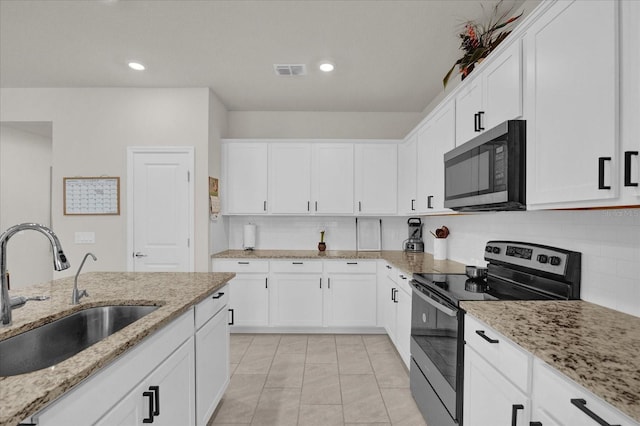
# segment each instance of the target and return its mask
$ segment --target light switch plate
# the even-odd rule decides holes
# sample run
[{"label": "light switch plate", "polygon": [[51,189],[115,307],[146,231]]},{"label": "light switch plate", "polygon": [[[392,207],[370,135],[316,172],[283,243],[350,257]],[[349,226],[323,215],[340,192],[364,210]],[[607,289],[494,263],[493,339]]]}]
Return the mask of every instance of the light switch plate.
[{"label": "light switch plate", "polygon": [[75,232],[75,241],[73,241],[77,244],[94,244],[95,242],[95,232]]}]

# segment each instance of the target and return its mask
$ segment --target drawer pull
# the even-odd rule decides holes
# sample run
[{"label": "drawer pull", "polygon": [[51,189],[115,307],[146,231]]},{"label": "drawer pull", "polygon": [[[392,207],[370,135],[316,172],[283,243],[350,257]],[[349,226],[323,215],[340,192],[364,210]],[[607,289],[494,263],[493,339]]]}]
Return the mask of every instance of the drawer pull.
[{"label": "drawer pull", "polygon": [[534,421],[535,422],[531,422],[530,421],[529,426],[543,426],[542,422]]},{"label": "drawer pull", "polygon": [[246,265],[250,264],[250,262],[242,261],[238,261],[237,263],[242,265]]},{"label": "drawer pull", "polygon": [[490,343],[495,344],[499,343],[499,340],[490,338],[486,335],[484,330],[476,330],[475,333],[477,334],[485,340]]},{"label": "drawer pull", "polygon": [[518,410],[524,410],[524,406],[521,404],[513,404],[512,407],[512,419],[511,426],[517,426],[517,418]]},{"label": "drawer pull", "polygon": [[212,299],[217,299],[221,298],[224,294],[224,292],[220,292],[218,293],[214,296],[212,296]]},{"label": "drawer pull", "polygon": [[292,262],[292,264],[297,265],[301,265],[304,263],[302,262]]},{"label": "drawer pull", "polygon": [[356,265],[359,263],[357,262],[347,262],[347,265]]},{"label": "drawer pull", "polygon": [[602,426],[620,426],[618,425],[612,425],[604,420],[592,411],[586,407],[587,403],[586,400],[577,398],[575,399],[571,399],[570,402],[575,406],[598,424]]},{"label": "drawer pull", "polygon": [[400,278],[404,280],[408,279],[407,278],[406,276],[401,274],[402,275],[399,275]]},{"label": "drawer pull", "polygon": [[386,265],[386,268],[390,270],[393,268],[389,265]]}]

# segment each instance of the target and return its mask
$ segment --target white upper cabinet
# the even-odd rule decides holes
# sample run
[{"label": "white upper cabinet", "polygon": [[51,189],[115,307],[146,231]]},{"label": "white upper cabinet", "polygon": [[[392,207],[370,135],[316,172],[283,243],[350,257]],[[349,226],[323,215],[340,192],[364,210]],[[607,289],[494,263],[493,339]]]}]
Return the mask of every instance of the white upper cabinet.
[{"label": "white upper cabinet", "polygon": [[640,204],[640,131],[640,74],[640,15],[640,2],[635,1],[620,2],[621,12],[621,34],[620,38],[621,48],[621,109],[622,173],[620,174],[622,191],[620,205],[635,205]]},{"label": "white upper cabinet", "polygon": [[355,206],[356,214],[382,214],[395,215],[397,211],[397,143],[377,143],[355,144]]},{"label": "white upper cabinet", "polygon": [[352,215],[354,210],[354,148],[352,143],[313,143],[312,148],[312,184],[311,209],[313,213],[318,214]]},{"label": "white upper cabinet", "polygon": [[224,189],[223,194],[226,214],[265,214],[267,210],[268,184],[268,143],[261,143],[230,142],[223,145]]},{"label": "white upper cabinet", "polygon": [[402,215],[410,215],[415,213],[417,208],[416,206],[417,162],[417,133],[412,133],[408,139],[398,146],[398,213]]},{"label": "white upper cabinet", "polygon": [[269,198],[269,212],[275,214],[308,214],[311,209],[311,145],[307,143],[269,143]]},{"label": "white upper cabinet", "polygon": [[455,102],[450,101],[439,108],[418,132],[417,145],[417,155],[419,167],[417,169],[417,196],[416,207],[419,213],[425,214],[451,212],[451,210],[444,208],[444,154],[455,147]]},{"label": "white upper cabinet", "polygon": [[486,67],[477,70],[471,76],[472,80],[465,82],[464,86],[456,96],[456,124],[455,145],[461,145],[474,137],[504,121],[519,118],[522,114],[522,67],[521,44],[520,40],[516,40],[504,50],[489,57]]},{"label": "white upper cabinet", "polygon": [[[618,128],[618,9],[620,2],[608,1],[557,1],[527,29],[524,40],[525,44],[527,75],[525,114],[527,121],[527,203],[530,208],[582,207],[610,204],[619,194],[619,172],[621,168]],[[586,31],[585,28],[597,28],[597,31]]]}]

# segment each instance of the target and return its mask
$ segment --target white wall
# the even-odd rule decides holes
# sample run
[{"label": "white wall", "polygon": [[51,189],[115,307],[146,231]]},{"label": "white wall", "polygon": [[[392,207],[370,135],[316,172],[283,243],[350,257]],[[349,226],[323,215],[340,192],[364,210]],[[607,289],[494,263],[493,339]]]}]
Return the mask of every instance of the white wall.
[{"label": "white wall", "polygon": [[[127,262],[126,241],[126,146],[195,146],[195,267],[197,271],[209,271],[208,183],[209,155],[209,111],[210,89],[153,89],[89,88],[84,89],[0,89],[0,121],[53,121],[52,153],[53,175],[53,225],[72,264],[72,269],[54,273],[55,277],[73,275],[85,252],[93,251],[99,260],[85,265],[86,270],[125,271]],[[103,176],[121,176],[121,214],[117,216],[63,216],[62,179],[66,176]],[[95,231],[96,244],[92,245],[74,245],[75,231]]]},{"label": "white wall", "polygon": [[585,300],[640,317],[640,274],[638,270],[640,263],[640,208],[613,210],[502,212],[452,216],[433,216],[424,218],[425,251],[433,253],[433,238],[428,232],[445,224],[451,231],[448,241],[448,258],[467,264],[485,264],[482,257],[485,244],[489,240],[513,240],[544,244],[582,252],[581,298]]},{"label": "white wall", "polygon": [[406,135],[423,117],[422,113],[333,112],[314,111],[230,111],[229,116],[228,138],[302,138],[325,139],[403,139]]},{"label": "white wall", "polygon": [[[19,123],[5,123],[0,124],[0,233],[17,223],[34,222],[48,226],[50,219],[50,171],[52,156],[51,124],[39,127],[48,127],[48,136],[30,132],[28,126],[23,126]],[[53,276],[52,255],[49,241],[45,236],[35,232],[22,232],[13,236],[7,245],[7,267],[11,274],[11,285],[13,289],[36,283],[50,281]]]}]

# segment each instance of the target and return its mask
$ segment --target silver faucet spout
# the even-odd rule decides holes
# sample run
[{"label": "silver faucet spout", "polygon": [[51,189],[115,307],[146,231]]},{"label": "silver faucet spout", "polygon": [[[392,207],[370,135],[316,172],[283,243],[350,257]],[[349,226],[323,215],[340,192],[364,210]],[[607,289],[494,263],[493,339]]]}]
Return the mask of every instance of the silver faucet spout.
[{"label": "silver faucet spout", "polygon": [[7,326],[11,324],[11,304],[8,292],[8,285],[6,275],[7,264],[6,259],[6,249],[8,241],[12,236],[19,232],[26,230],[32,230],[40,232],[48,238],[51,244],[53,253],[53,263],[54,269],[58,271],[71,267],[64,253],[59,240],[53,231],[46,226],[34,223],[22,223],[9,228],[5,232],[0,235],[0,326]]},{"label": "silver faucet spout", "polygon": [[78,284],[77,286],[78,277],[88,256],[91,256],[95,262],[97,259],[95,255],[89,252],[85,254],[80,266],[77,271],[74,281],[74,287],[72,293],[72,297],[71,304],[74,305],[78,304],[81,298],[89,295],[86,289],[82,290],[78,290]]}]

